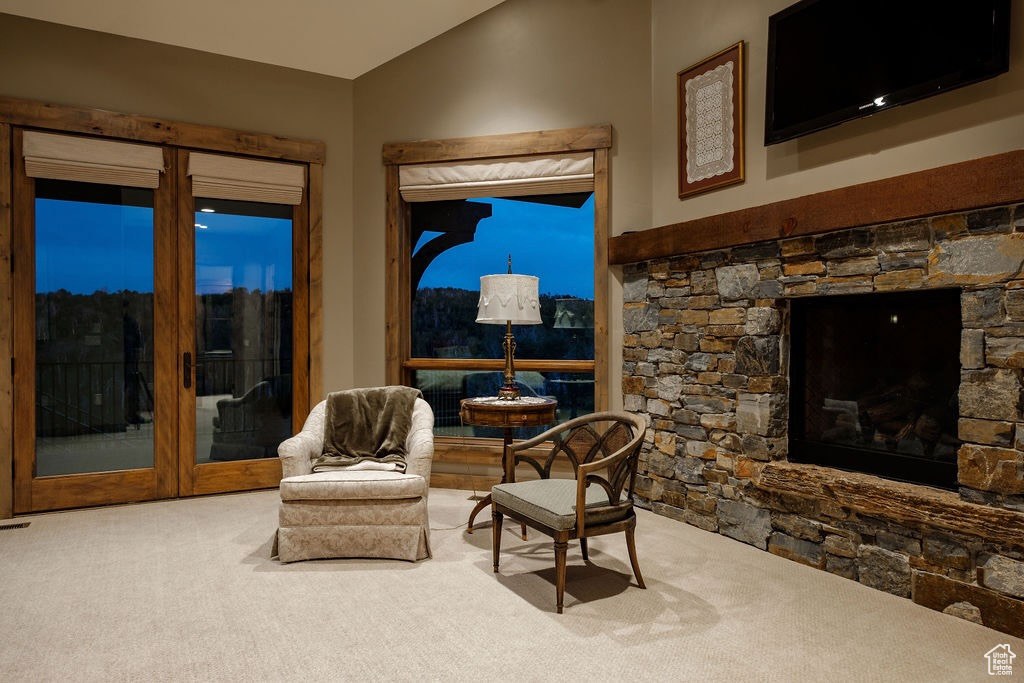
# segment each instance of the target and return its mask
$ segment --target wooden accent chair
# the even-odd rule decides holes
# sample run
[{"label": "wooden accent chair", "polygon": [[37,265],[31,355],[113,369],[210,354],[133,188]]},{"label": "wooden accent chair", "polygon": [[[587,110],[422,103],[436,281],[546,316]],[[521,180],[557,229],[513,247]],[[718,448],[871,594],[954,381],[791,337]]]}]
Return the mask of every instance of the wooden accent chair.
[{"label": "wooden accent chair", "polygon": [[[646,430],[645,417],[623,412],[598,412],[574,418],[527,440],[511,444],[505,456],[508,462],[529,464],[540,474],[540,479],[520,482],[510,481],[492,487],[492,547],[494,572],[498,572],[502,523],[504,515],[554,538],[557,612],[562,614],[568,541],[579,539],[584,560],[589,561],[587,541],[590,537],[624,531],[633,572],[639,586],[646,588],[637,561],[634,534],[636,519],[632,499],[636,469]],[[576,479],[551,478],[551,469],[558,456],[565,456],[571,463]],[[521,453],[550,440],[555,443],[543,461]]]},{"label": "wooden accent chair", "polygon": [[411,423],[405,443],[406,467],[404,472],[355,468],[330,471],[315,471],[314,462],[324,449],[328,400],[322,401],[314,407],[300,432],[282,443],[278,450],[283,472],[280,488],[279,526],[275,539],[273,553],[283,562],[325,558],[387,558],[414,561],[431,557],[427,503],[433,450],[433,411],[424,398],[416,398],[412,409]]}]

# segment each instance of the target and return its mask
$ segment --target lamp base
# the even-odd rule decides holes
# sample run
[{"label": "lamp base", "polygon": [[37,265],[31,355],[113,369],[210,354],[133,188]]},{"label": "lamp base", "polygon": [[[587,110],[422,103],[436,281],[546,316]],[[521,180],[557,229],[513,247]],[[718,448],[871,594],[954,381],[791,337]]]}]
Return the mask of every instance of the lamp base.
[{"label": "lamp base", "polygon": [[499,399],[504,400],[518,400],[520,397],[520,389],[515,385],[510,385],[506,384],[499,388],[497,394]]},{"label": "lamp base", "polygon": [[503,347],[505,358],[505,366],[503,376],[504,382],[498,391],[498,398],[504,400],[516,400],[520,398],[520,391],[515,380],[514,357],[514,353],[516,345],[511,326],[511,321],[506,321],[506,331],[503,343]]}]

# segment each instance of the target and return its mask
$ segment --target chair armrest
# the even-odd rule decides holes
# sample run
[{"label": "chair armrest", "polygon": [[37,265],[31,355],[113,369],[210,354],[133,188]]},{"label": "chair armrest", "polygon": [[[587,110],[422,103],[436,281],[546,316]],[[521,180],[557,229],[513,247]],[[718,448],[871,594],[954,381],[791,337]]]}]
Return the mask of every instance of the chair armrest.
[{"label": "chair armrest", "polygon": [[323,447],[322,437],[317,437],[311,433],[303,431],[283,441],[278,447],[278,455],[281,461],[282,469],[282,478],[302,475],[312,473],[312,460],[321,454]]},{"label": "chair armrest", "polygon": [[278,447],[278,453],[282,467],[282,478],[312,473],[312,460],[322,454],[323,448],[325,409],[326,401],[321,401],[310,413],[299,433],[283,441]]},{"label": "chair armrest", "polygon": [[219,399],[216,403],[217,414],[215,424],[219,431],[227,432],[240,431],[244,430],[245,420],[245,411],[250,400],[244,397]]},{"label": "chair armrest", "polygon": [[433,413],[429,404],[424,399],[416,399],[411,428],[406,440],[406,473],[422,476],[429,487],[434,445],[433,440]]}]

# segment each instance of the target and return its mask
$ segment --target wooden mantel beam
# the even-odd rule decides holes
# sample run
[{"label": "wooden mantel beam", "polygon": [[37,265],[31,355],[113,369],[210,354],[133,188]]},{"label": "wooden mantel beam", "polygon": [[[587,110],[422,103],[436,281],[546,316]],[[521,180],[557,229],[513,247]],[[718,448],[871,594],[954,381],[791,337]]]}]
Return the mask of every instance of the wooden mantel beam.
[{"label": "wooden mantel beam", "polygon": [[964,211],[1024,201],[1024,150],[1016,150],[991,156],[749,208],[617,236],[609,239],[609,264],[620,265],[758,242]]}]

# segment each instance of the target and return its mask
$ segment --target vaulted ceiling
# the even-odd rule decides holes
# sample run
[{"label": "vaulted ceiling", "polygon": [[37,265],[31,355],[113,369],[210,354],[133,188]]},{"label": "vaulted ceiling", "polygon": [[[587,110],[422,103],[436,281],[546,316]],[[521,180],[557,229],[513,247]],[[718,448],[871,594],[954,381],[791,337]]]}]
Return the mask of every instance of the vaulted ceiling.
[{"label": "vaulted ceiling", "polygon": [[170,2],[137,0],[0,0],[0,13],[10,14],[338,77],[353,79],[499,4],[502,0],[181,0]]}]

